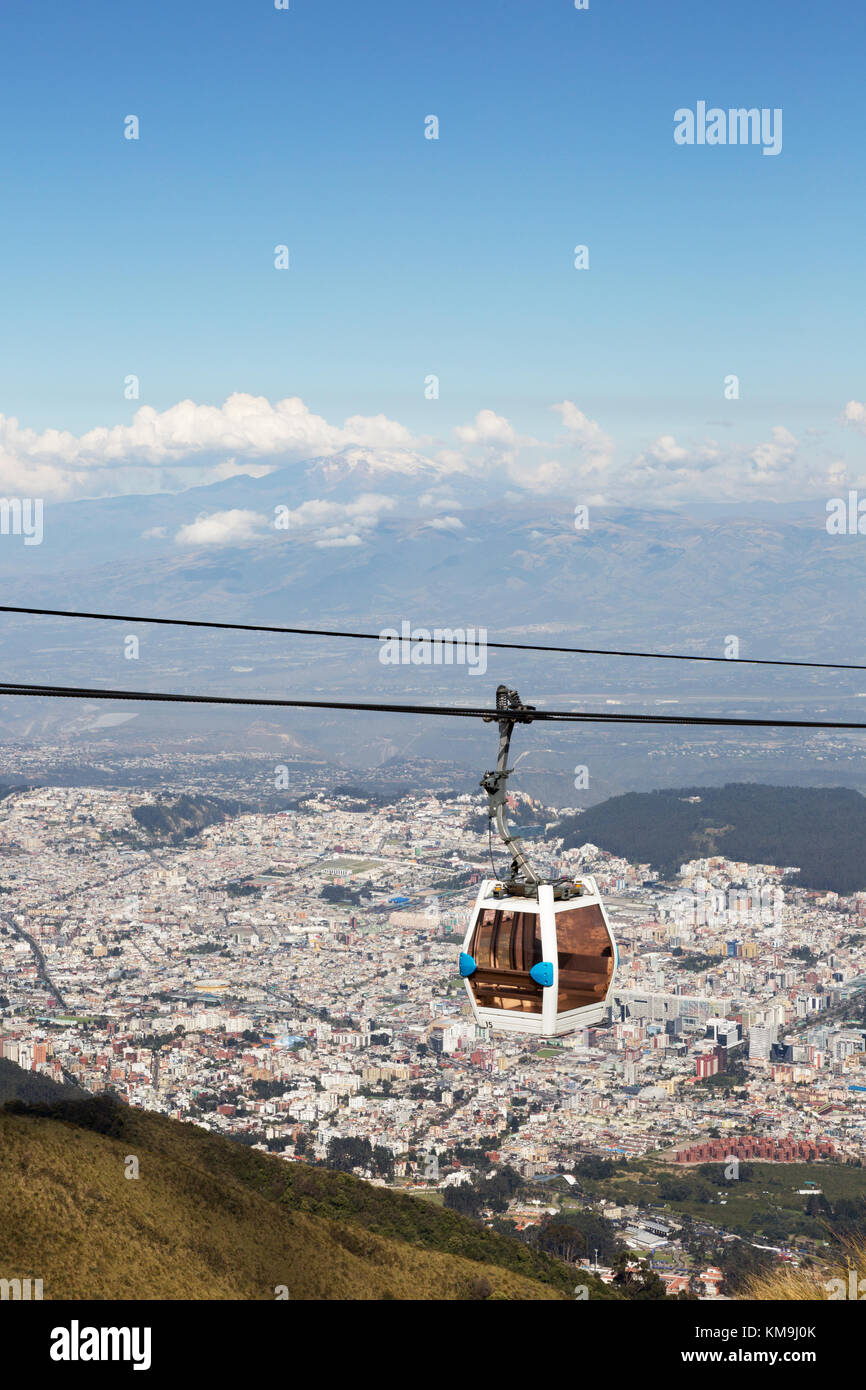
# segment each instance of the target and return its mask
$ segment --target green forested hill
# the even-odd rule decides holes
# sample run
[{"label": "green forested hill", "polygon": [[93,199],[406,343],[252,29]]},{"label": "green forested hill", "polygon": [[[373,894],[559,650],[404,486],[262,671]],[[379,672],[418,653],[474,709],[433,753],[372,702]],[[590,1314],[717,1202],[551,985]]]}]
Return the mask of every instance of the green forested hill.
[{"label": "green forested hill", "polygon": [[239,801],[210,796],[184,794],[174,799],[163,797],[132,808],[132,817],[146,834],[159,843],[179,844],[205,827],[217,823],[237,814],[245,808]]},{"label": "green forested hill", "polygon": [[559,823],[567,847],[589,842],[636,862],[648,862],[663,875],[670,876],[687,860],[718,854],[736,860],[801,868],[795,882],[805,887],[848,893],[866,888],[866,799],[859,792],[844,788],[778,787],[747,783],[730,783],[720,787],[694,787],[621,795]]}]

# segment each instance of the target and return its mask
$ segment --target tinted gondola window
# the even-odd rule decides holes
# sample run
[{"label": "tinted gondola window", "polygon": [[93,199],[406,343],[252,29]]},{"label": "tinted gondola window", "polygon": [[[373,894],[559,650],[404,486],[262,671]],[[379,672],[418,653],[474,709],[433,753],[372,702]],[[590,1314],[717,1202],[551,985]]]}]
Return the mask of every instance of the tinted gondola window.
[{"label": "tinted gondola window", "polygon": [[538,914],[502,909],[483,909],[479,916],[469,949],[479,968],[469,981],[479,1007],[541,1013],[543,990],[529,976],[530,968],[542,960],[540,918]]},{"label": "tinted gondola window", "polygon": [[613,973],[613,952],[611,940],[600,907],[596,904],[556,912],[559,976],[558,1011],[565,1012],[598,1003],[604,999]]}]

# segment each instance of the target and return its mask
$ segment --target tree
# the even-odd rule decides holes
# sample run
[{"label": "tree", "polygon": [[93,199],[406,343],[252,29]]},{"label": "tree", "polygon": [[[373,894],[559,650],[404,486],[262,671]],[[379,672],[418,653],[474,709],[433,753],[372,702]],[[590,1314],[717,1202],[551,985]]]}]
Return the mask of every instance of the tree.
[{"label": "tree", "polygon": [[339,1171],[350,1172],[356,1168],[372,1169],[372,1147],[369,1140],[352,1137],[338,1137],[330,1140],[327,1151],[327,1162],[328,1166]]},{"label": "tree", "polygon": [[381,1145],[376,1145],[372,1151],[372,1166],[378,1176],[386,1179],[394,1177],[394,1158],[390,1150]]},{"label": "tree", "polygon": [[772,1268],[775,1262],[774,1258],[770,1252],[757,1249],[747,1241],[737,1240],[727,1243],[716,1255],[715,1262],[725,1275],[721,1287],[721,1292],[732,1295],[739,1293],[752,1276],[765,1272]]},{"label": "tree", "polygon": [[623,1292],[627,1298],[640,1301],[657,1300],[666,1298],[666,1289],[663,1281],[651,1268],[647,1260],[640,1261],[636,1270],[629,1267],[633,1262],[633,1257],[627,1252],[622,1252],[614,1262],[614,1282]]},{"label": "tree", "polygon": [[597,1250],[600,1263],[611,1264],[624,1248],[618,1238],[611,1222],[591,1211],[576,1211],[547,1217],[528,1236],[532,1244],[550,1254],[573,1263],[582,1258],[593,1259]]},{"label": "tree", "polygon": [[444,1194],[444,1203],[445,1207],[465,1216],[477,1219],[480,1215],[482,1204],[481,1199],[473,1184],[460,1184],[446,1187]]},{"label": "tree", "polygon": [[688,1180],[667,1179],[663,1178],[659,1180],[658,1195],[662,1201],[680,1202],[688,1200],[691,1193],[691,1188]]}]

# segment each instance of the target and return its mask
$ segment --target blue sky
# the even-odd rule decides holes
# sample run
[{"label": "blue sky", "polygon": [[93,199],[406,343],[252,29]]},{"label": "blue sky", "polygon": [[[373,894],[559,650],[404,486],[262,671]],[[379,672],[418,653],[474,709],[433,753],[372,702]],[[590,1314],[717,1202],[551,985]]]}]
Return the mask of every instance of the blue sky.
[{"label": "blue sky", "polygon": [[[330,421],[382,412],[415,433],[442,437],[488,408],[527,432],[552,432],[551,404],[567,399],[627,447],[638,450],[661,433],[698,438],[715,429],[752,445],[780,425],[797,433],[830,431],[847,401],[864,399],[863,330],[862,11],[848,4],[736,0],[723,6],[595,0],[582,12],[570,0],[294,1],[278,12],[269,0],[45,6],[9,1],[0,17],[4,78],[0,94],[0,172],[4,206],[0,276],[0,412],[31,428],[82,431],[128,423],[141,403],[162,412],[184,398],[216,405],[238,390],[274,400],[295,395]],[[679,148],[673,142],[673,111],[697,103],[783,108],[783,153],[771,159],[755,147]],[[732,371],[740,376],[741,401],[724,403],[721,382]],[[290,245],[292,270],[273,270],[275,244]],[[574,244],[590,247],[590,271],[572,269]],[[123,399],[126,374],[141,378],[140,402]],[[141,118],[141,140],[122,138],[127,114]],[[440,400],[423,399],[427,374],[440,376]],[[440,140],[423,139],[427,114],[440,118]],[[849,430],[841,450],[863,443]]]}]

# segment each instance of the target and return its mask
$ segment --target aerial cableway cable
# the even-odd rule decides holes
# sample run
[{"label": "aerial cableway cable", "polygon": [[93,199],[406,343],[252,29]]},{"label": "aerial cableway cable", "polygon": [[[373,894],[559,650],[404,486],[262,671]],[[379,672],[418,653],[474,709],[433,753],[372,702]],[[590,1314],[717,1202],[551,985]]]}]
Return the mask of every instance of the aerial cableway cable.
[{"label": "aerial cableway cable", "polygon": [[[472,706],[444,706],[375,702],[289,699],[274,697],[227,696],[68,686],[0,682],[0,696],[117,700],[226,706],[311,709],[484,719],[488,722],[496,718],[496,708]],[[532,722],[567,723],[598,723],[685,726],[778,728],[827,730],[866,730],[866,722],[848,721],[822,721],[776,718],[763,718],[571,711],[535,709],[532,714]]]},{"label": "aerial cableway cable", "polygon": [[496,769],[484,772],[480,784],[488,795],[488,825],[495,828],[511,856],[510,872],[501,876],[493,864],[493,879],[482,882],[457,963],[477,1024],[505,1032],[556,1037],[602,1021],[608,1006],[619,953],[594,877],[545,879],[531,864],[525,845],[507,822],[510,745],[516,725],[534,721],[538,707],[523,704],[517,691],[501,684],[497,689],[495,718],[500,732]]},{"label": "aerial cableway cable", "polygon": [[[157,617],[151,616],[0,605],[0,612],[23,615],[56,617],[181,627],[375,641],[412,641],[457,646],[465,646],[465,637],[448,636],[420,638],[409,636],[384,637],[379,633],[209,620]],[[484,639],[484,647],[491,649],[557,654],[610,656],[660,660],[685,661],[814,669],[866,671],[866,664],[717,656],[683,653],[674,653],[504,642]]]}]

